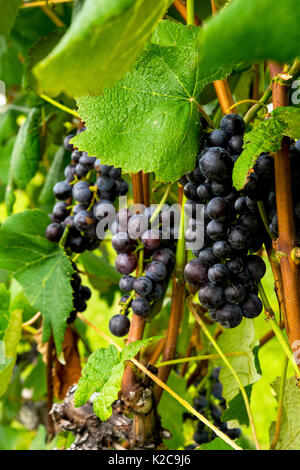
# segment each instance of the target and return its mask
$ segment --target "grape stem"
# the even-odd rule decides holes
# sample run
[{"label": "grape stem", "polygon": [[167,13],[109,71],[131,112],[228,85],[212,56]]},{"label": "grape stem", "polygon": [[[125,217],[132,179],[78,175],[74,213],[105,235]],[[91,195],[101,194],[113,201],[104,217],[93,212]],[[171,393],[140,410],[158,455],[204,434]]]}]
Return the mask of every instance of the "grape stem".
[{"label": "grape stem", "polygon": [[[292,192],[292,179],[291,162],[289,154],[290,146],[290,142],[289,138],[283,137],[281,149],[277,152],[274,159],[275,173],[275,179],[276,201],[278,220],[278,240],[276,244],[276,250],[279,255],[279,262],[281,273],[285,307],[285,317],[286,327],[291,347],[300,337],[300,294],[299,290],[300,282],[300,272],[299,265],[295,264],[291,256],[293,249],[297,245]],[[278,74],[282,78],[281,73],[284,69],[276,63],[270,61],[269,65],[272,81],[272,86],[273,104],[274,108],[285,106],[289,106],[289,87],[290,81],[277,80]]]},{"label": "grape stem", "polygon": [[172,189],[172,183],[170,183],[167,187],[162,198],[159,203],[155,210],[150,219],[150,224],[151,224],[155,221],[159,214],[169,195]]},{"label": "grape stem", "polygon": [[[158,368],[170,365],[182,364],[194,361],[200,361],[213,359],[217,359],[221,356],[218,354],[203,354],[205,355],[200,355],[187,357],[168,361],[162,362],[158,364],[156,364],[157,369]],[[230,352],[232,353],[227,353],[223,354],[227,357],[231,357],[242,356],[244,355],[247,356],[247,352]]]},{"label": "grape stem", "polygon": [[270,450],[274,450],[275,449],[279,439],[280,435],[281,426],[282,420],[282,413],[283,409],[284,393],[285,389],[286,379],[288,364],[288,358],[284,356],[283,369],[281,374],[280,387],[278,401],[278,407],[275,431],[274,437],[270,446]]},{"label": "grape stem", "polygon": [[187,12],[187,19],[186,21],[188,25],[194,25],[194,0],[187,0],[186,4]]},{"label": "grape stem", "polygon": [[270,98],[272,94],[272,92],[271,87],[268,87],[268,88],[265,92],[261,98],[255,105],[250,108],[244,117],[244,119],[246,126],[247,127],[257,114],[260,110],[261,108],[265,107]]},{"label": "grape stem", "polygon": [[253,437],[255,444],[257,450],[260,450],[260,445],[258,440],[255,426],[252,414],[248,397],[244,387],[238,375],[217,343],[205,325],[195,308],[193,302],[193,296],[191,295],[187,301],[187,305],[205,335],[212,344],[232,374],[236,381],[239,387],[244,400],[252,432]]},{"label": "grape stem", "polygon": [[47,412],[48,410],[47,417],[47,431],[49,440],[54,434],[54,425],[52,417],[50,413],[53,405],[53,376],[52,372],[53,352],[53,338],[52,333],[47,343],[46,358],[46,368],[47,390]]},{"label": "grape stem", "polygon": [[[244,450],[239,446],[218,428],[216,427],[208,420],[201,414],[194,409],[187,401],[183,399],[175,392],[161,380],[153,374],[141,363],[137,359],[132,359],[129,361],[138,368],[147,376],[153,380],[153,382],[166,391],[176,400],[188,411],[195,416],[208,427],[214,431],[217,436],[218,436],[235,450]],[[106,341],[110,344],[116,347],[116,348],[120,353],[123,349],[116,343],[107,335],[82,315],[78,313],[78,318],[93,329]]]},{"label": "grape stem", "polygon": [[66,112],[67,113],[72,115],[77,118],[80,118],[79,114],[74,110],[66,106],[51,98],[45,94],[43,94],[43,93],[39,95],[40,97],[54,106]]}]

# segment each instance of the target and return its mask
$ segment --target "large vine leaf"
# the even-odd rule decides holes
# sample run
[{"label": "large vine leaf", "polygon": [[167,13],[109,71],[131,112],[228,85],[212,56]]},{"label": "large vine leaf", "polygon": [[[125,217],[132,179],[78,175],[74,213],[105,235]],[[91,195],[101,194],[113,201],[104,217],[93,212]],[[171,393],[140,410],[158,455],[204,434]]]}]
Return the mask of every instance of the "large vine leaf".
[{"label": "large vine leaf", "polygon": [[75,408],[84,405],[92,396],[94,413],[103,421],[107,420],[111,416],[112,412],[111,404],[118,398],[118,393],[121,387],[121,382],[126,361],[132,359],[139,351],[143,347],[158,339],[157,337],[144,339],[128,344],[120,353],[115,346],[111,345],[107,348],[100,348],[89,356],[88,362],[82,371],[82,375],[79,381],[74,397]]},{"label": "large vine leaf", "polygon": [[18,13],[19,7],[21,4],[21,0],[0,0],[0,9],[1,13],[0,26],[0,35],[5,35],[5,36],[9,35],[10,32],[15,22]]},{"label": "large vine leaf", "polygon": [[39,196],[39,200],[41,203],[48,204],[53,203],[54,198],[53,193],[53,187],[58,180],[59,182],[59,177],[61,173],[63,168],[64,158],[66,152],[62,145],[56,152],[52,162],[49,170],[46,176],[45,182],[41,192]]},{"label": "large vine leaf", "polygon": [[199,31],[199,39],[204,51],[201,63],[203,67],[217,63],[222,65],[245,60],[254,62],[266,59],[272,59],[282,63],[294,58],[300,54],[299,35],[300,5],[298,0],[252,0],[234,0],[206,23],[203,29]]},{"label": "large vine leaf", "polygon": [[[72,96],[79,96],[87,94],[98,94],[124,76],[136,60],[151,32],[172,2],[171,0],[116,0],[86,0],[80,12],[63,38],[47,57],[36,66],[35,73],[39,83],[39,88],[49,94],[54,95],[64,92]],[[80,74],[78,68],[75,64],[80,64]]]},{"label": "large vine leaf", "polygon": [[[224,353],[233,352],[243,352],[243,355],[231,356],[227,358],[238,375],[244,387],[254,383],[259,380],[261,376],[257,371],[256,366],[256,360],[253,350],[256,345],[255,334],[255,330],[253,320],[243,319],[243,321],[237,328],[225,330],[220,336],[218,340],[218,345]],[[233,377],[231,371],[227,368],[221,358],[215,361],[215,365],[221,367],[220,380],[223,386],[223,396],[228,403],[239,393],[239,386]]]},{"label": "large vine leaf", "polygon": [[284,134],[291,138],[298,139],[300,138],[300,109],[297,107],[289,106],[287,107],[278,107],[272,112],[272,116],[275,118],[285,122],[286,126],[285,131],[284,129]]},{"label": "large vine leaf", "polygon": [[78,100],[79,112],[82,120],[86,122],[87,130],[73,139],[76,146],[87,151],[91,155],[97,155],[107,163],[122,167],[126,172],[136,172],[142,169],[146,172],[154,171],[158,179],[165,182],[174,181],[194,167],[196,155],[198,151],[201,128],[197,99],[204,86],[214,80],[226,77],[232,68],[221,68],[217,66],[206,68],[199,68],[199,50],[197,46],[198,29],[165,21],[160,23],[153,36],[152,43],[148,45],[133,71],[111,89],[106,89],[101,97],[83,97]]},{"label": "large vine leaf", "polygon": [[[162,422],[162,427],[168,430],[173,436],[169,439],[165,439],[164,443],[168,449],[177,449],[184,446],[185,438],[183,428],[183,416],[186,410],[178,401],[167,393],[163,393],[162,397],[160,401],[158,410],[161,416]],[[174,391],[189,403],[192,404],[192,399],[186,388],[186,380],[173,371],[172,371],[168,380],[167,385]]]},{"label": "large vine leaf", "polygon": [[22,310],[14,310],[11,314],[7,329],[4,336],[5,354],[7,361],[3,368],[0,369],[0,397],[4,394],[8,386],[12,376],[17,354],[16,349],[18,344],[21,337],[22,321]]},{"label": "large vine leaf", "polygon": [[253,167],[259,155],[264,152],[276,152],[281,148],[282,136],[288,125],[280,119],[271,118],[261,123],[257,128],[244,135],[244,150],[236,162],[233,171],[233,183],[237,190],[241,190],[246,184],[249,173]]},{"label": "large vine leaf", "polygon": [[70,283],[73,270],[70,262],[61,247],[46,240],[44,234],[50,218],[41,210],[27,210],[9,217],[0,228],[0,269],[8,270],[23,288],[25,294],[29,301],[44,316],[43,341],[48,341],[52,329],[57,350],[60,352],[66,326],[66,321],[72,309],[72,289]]},{"label": "large vine leaf", "polygon": [[[294,377],[290,377],[286,382],[284,392],[282,418],[279,439],[276,446],[276,450],[300,450],[300,424],[299,420],[300,412],[300,390],[297,386],[296,381]],[[278,377],[272,386],[277,396],[279,395],[280,381]],[[275,423],[272,423],[270,430],[270,442],[272,442],[275,432]]]},{"label": "large vine leaf", "polygon": [[0,343],[4,336],[6,330],[9,323],[10,315],[9,309],[10,305],[10,294],[9,289],[8,291],[5,285],[6,284],[0,284]]}]

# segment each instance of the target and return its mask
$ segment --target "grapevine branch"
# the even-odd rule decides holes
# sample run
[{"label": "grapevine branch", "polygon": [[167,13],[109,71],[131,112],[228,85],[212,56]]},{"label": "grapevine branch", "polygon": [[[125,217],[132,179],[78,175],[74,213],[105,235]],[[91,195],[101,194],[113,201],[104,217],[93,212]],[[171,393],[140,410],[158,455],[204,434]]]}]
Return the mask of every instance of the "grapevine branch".
[{"label": "grapevine branch", "polygon": [[[274,160],[275,168],[275,179],[276,201],[278,220],[278,240],[276,248],[280,258],[279,262],[281,270],[283,290],[285,302],[287,329],[290,345],[300,338],[300,295],[299,291],[300,283],[300,276],[299,265],[295,264],[291,256],[293,249],[296,245],[296,236],[293,205],[292,188],[291,162],[289,156],[290,140],[285,136],[282,142],[282,146],[275,156]],[[275,79],[272,86],[273,102],[274,108],[282,106],[288,106],[289,102],[289,87],[281,80]],[[271,76],[274,79],[277,73],[283,69],[277,65],[271,62],[269,65]]]},{"label": "grapevine branch", "polygon": [[[176,400],[188,411],[195,416],[208,427],[214,431],[217,436],[218,436],[228,444],[235,450],[244,450],[239,446],[218,428],[216,427],[201,414],[195,410],[195,408],[182,398],[162,381],[148,370],[142,363],[135,359],[129,360],[147,376],[153,380],[157,385],[167,392]],[[112,340],[109,336],[104,333],[92,323],[88,320],[82,315],[78,313],[78,318],[86,324],[92,328],[104,339],[110,344],[116,347],[118,351],[122,351],[122,348]]]},{"label": "grapevine branch", "polygon": [[51,437],[54,435],[54,425],[52,417],[50,413],[53,405],[53,378],[52,374],[53,352],[53,339],[52,334],[47,342],[46,363],[47,361],[46,367],[47,389],[47,412],[48,424],[47,428],[48,436]]}]

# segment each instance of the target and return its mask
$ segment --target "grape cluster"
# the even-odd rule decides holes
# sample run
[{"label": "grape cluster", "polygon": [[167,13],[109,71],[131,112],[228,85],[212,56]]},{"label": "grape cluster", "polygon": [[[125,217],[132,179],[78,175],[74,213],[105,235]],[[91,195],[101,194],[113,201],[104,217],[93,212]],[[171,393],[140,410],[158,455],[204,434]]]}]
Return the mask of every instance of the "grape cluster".
[{"label": "grape cluster", "polygon": [[[128,191],[128,184],[122,177],[121,169],[103,164],[95,157],[89,157],[86,152],[81,152],[75,149],[70,141],[74,136],[69,134],[64,141],[64,147],[71,152],[71,162],[65,169],[65,180],[55,184],[53,191],[55,198],[59,200],[54,206],[50,216],[52,223],[46,228],[46,238],[53,242],[59,242],[66,228],[68,228],[68,233],[64,247],[75,253],[81,253],[87,250],[94,250],[98,248],[101,242],[96,232],[97,223],[107,215],[107,205],[112,205],[118,196],[126,195]],[[81,132],[86,128],[81,128]]]},{"label": "grape cluster", "polygon": [[[221,422],[221,416],[226,407],[226,400],[222,397],[223,387],[219,379],[220,368],[214,368],[208,382],[208,387],[205,389],[201,389],[198,395],[194,400],[193,405],[196,410],[203,415],[231,439],[239,438],[241,434],[241,430],[238,428],[228,428],[227,422]],[[193,435],[193,439],[196,444],[191,444],[188,448],[192,449],[198,446],[212,441],[217,436],[212,430],[199,421],[197,425],[197,429]]]},{"label": "grape cluster", "polygon": [[[121,169],[103,164],[95,157],[89,157],[86,152],[77,151],[70,142],[74,135],[68,135],[64,140],[65,149],[70,152],[71,163],[65,169],[65,180],[55,184],[53,191],[55,198],[59,200],[54,206],[50,217],[52,222],[46,229],[45,237],[52,242],[60,242],[64,234],[64,249],[70,253],[82,253],[86,250],[95,250],[100,246],[101,240],[96,231],[97,224],[107,216],[108,208],[112,206],[117,197],[126,195],[128,191],[128,184],[122,177]],[[76,312],[83,312],[86,308],[86,302],[91,294],[88,287],[82,286],[79,274],[76,271],[72,278],[71,284],[74,292],[74,309],[71,313],[68,322],[74,321],[76,317]],[[77,132],[85,131],[84,127]]]},{"label": "grape cluster", "polygon": [[75,272],[73,273],[71,281],[71,285],[73,290],[73,309],[68,319],[67,318],[67,323],[70,324],[75,321],[77,316],[77,312],[84,312],[87,307],[87,302],[91,296],[91,290],[86,286],[82,285],[81,278],[76,267],[75,263],[72,263],[72,266]]},{"label": "grape cluster", "polygon": [[197,257],[187,264],[185,270],[185,278],[188,283],[199,290],[198,294],[201,304],[208,309],[213,320],[228,328],[237,327],[241,322],[243,317],[254,318],[262,312],[262,303],[258,296],[257,282],[264,276],[266,268],[262,259],[254,253],[260,250],[267,235],[254,197],[259,188],[246,189],[242,195],[232,187],[232,172],[234,164],[242,151],[245,126],[243,119],[237,114],[227,114],[221,121],[220,129],[213,130],[206,138],[199,153],[194,171],[181,178],[180,183],[184,185],[184,192],[187,199],[185,209],[190,218],[186,235],[187,241],[192,239],[192,230],[196,226],[195,213],[196,204],[204,204],[204,244],[201,250],[194,252]]},{"label": "grape cluster", "polygon": [[[170,238],[166,238],[162,231],[162,222],[165,216],[172,220],[171,211],[165,206],[157,216],[157,222],[154,229],[151,217],[155,216],[153,207],[146,208],[143,213],[131,215],[130,209],[122,209],[118,212],[116,220],[111,228],[113,232],[112,245],[118,255],[115,262],[117,271],[123,275],[118,286],[124,294],[121,299],[121,313],[112,317],[109,324],[110,332],[116,336],[124,336],[128,333],[130,325],[128,314],[132,311],[135,315],[146,318],[154,315],[156,307],[163,297],[167,286],[169,277],[173,269],[175,261],[174,251],[175,247],[174,234],[171,227],[169,234]],[[139,274],[135,277],[131,274],[137,269]],[[132,238],[130,234],[136,235]]]},{"label": "grape cluster", "polygon": [[[261,154],[257,160],[249,176],[249,180],[244,189],[245,193],[254,200],[263,202],[263,206],[267,214],[270,232],[273,238],[278,238],[278,220],[276,208],[275,178],[274,169],[274,160],[272,156],[268,154]],[[300,140],[295,143],[291,143],[289,155],[291,162],[292,186],[294,209],[296,232],[298,242],[300,242],[300,198],[299,194],[300,176]]]}]

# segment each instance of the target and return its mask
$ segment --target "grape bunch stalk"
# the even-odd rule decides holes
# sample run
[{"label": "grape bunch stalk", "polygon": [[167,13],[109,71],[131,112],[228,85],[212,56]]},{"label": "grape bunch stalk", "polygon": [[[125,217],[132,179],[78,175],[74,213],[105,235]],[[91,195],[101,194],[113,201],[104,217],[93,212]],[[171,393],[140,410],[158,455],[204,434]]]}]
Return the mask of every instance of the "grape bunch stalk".
[{"label": "grape bunch stalk", "polygon": [[[102,240],[97,232],[97,224],[106,218],[117,197],[126,195],[128,191],[128,184],[122,177],[122,169],[102,164],[100,159],[88,156],[86,152],[79,151],[73,147],[71,140],[75,135],[68,135],[64,140],[64,148],[70,152],[70,163],[65,169],[65,180],[56,183],[53,189],[54,197],[58,199],[50,215],[51,222],[46,229],[45,237],[50,241],[62,244],[67,253],[71,256],[82,253],[87,250],[92,251],[98,249]],[[83,312],[86,308],[86,302],[90,296],[90,290],[82,285],[75,263],[73,263],[74,272],[71,283],[74,292],[73,301],[74,309],[71,313],[68,322],[74,321],[76,317],[76,312]],[[78,132],[83,132],[86,127],[82,127]]]},{"label": "grape bunch stalk", "polygon": [[[187,239],[191,239],[191,229],[196,223],[195,217],[197,204],[204,204],[204,243],[201,249],[193,253],[197,256],[185,266],[185,279],[192,286],[197,289],[200,303],[209,310],[211,318],[226,328],[238,327],[244,317],[249,318],[256,318],[262,312],[262,303],[258,295],[257,284],[264,275],[266,270],[265,262],[256,254],[261,248],[268,236],[260,215],[256,199],[260,199],[259,188],[246,187],[244,193],[239,193],[232,185],[232,169],[242,151],[245,123],[239,115],[227,114],[221,121],[220,128],[212,131],[203,142],[197,158],[195,169],[179,180],[184,187],[184,193],[187,198],[185,209],[191,220],[186,235]],[[263,162],[258,165],[264,166]]]},{"label": "grape bunch stalk", "polygon": [[[109,325],[111,333],[117,336],[123,336],[128,333],[130,326],[128,316],[131,311],[138,316],[148,319],[157,313],[157,308],[164,296],[175,262],[175,251],[176,243],[174,229],[172,225],[172,210],[171,212],[166,204],[156,215],[154,206],[146,208],[144,212],[132,214],[130,209],[122,209],[118,212],[116,220],[112,227],[113,234],[112,245],[118,255],[115,262],[117,271],[123,275],[119,283],[119,287],[124,294],[121,299],[121,312],[111,318]],[[168,237],[162,229],[164,219],[171,220],[171,226],[168,231]],[[131,275],[136,270],[136,276]]]}]

